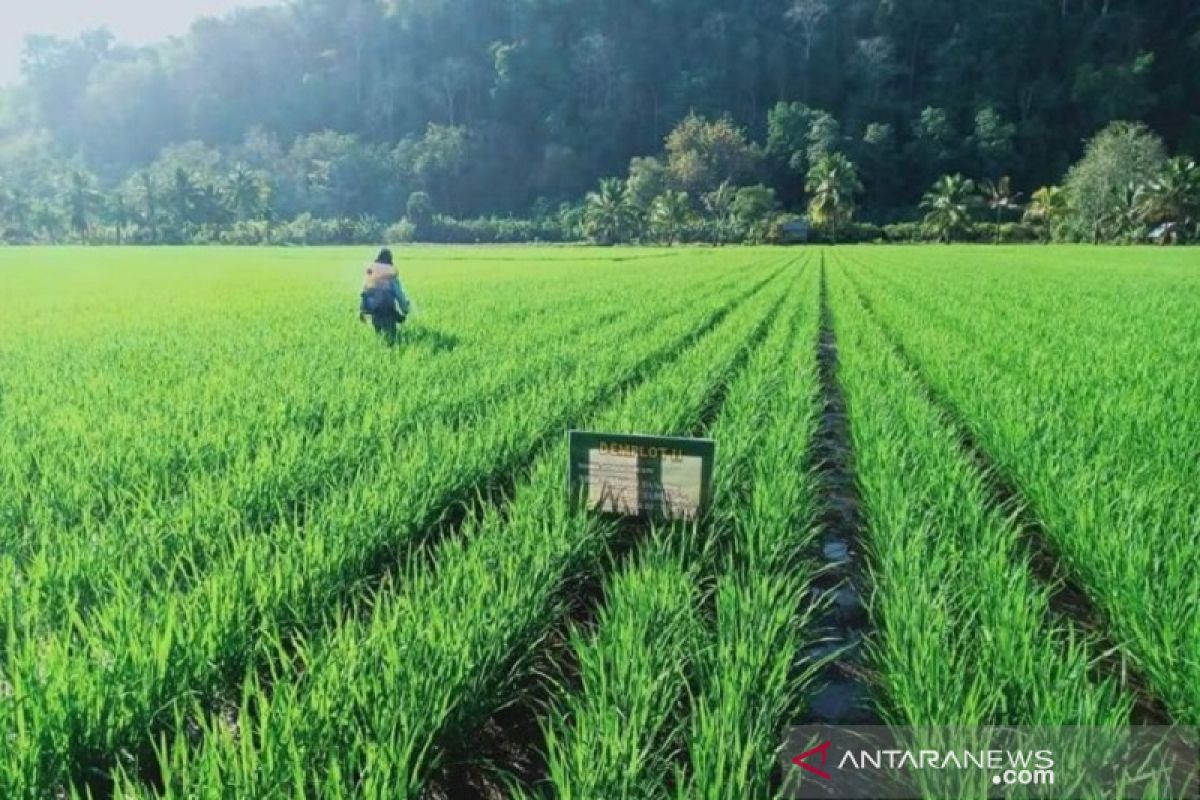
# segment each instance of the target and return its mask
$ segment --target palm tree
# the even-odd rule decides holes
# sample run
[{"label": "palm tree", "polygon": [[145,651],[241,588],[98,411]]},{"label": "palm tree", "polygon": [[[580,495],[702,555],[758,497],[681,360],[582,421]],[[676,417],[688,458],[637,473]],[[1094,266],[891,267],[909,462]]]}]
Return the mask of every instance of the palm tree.
[{"label": "palm tree", "polygon": [[1157,175],[1144,187],[1141,199],[1144,221],[1150,224],[1173,222],[1180,224],[1190,232],[1200,214],[1200,168],[1191,158],[1175,157],[1166,162]]},{"label": "palm tree", "polygon": [[100,199],[99,193],[94,189],[92,176],[80,170],[73,170],[69,177],[66,200],[69,224],[72,231],[86,243],[88,241],[91,226],[90,221],[93,207]]},{"label": "palm tree", "polygon": [[1145,210],[1147,206],[1147,187],[1132,182],[1122,187],[1116,187],[1112,191],[1104,213],[1098,222],[1098,227],[1095,233],[1095,240],[1105,239],[1133,243],[1144,237],[1145,229]]},{"label": "palm tree", "polygon": [[30,206],[30,224],[34,234],[41,233],[49,243],[56,245],[63,230],[63,218],[58,204],[39,199],[32,202]]},{"label": "palm tree", "polygon": [[671,247],[679,238],[682,230],[687,223],[691,212],[690,201],[687,193],[682,191],[672,191],[668,190],[654,199],[651,205],[650,214],[650,223],[654,232]]},{"label": "palm tree", "polygon": [[118,188],[109,196],[104,209],[107,217],[113,224],[115,232],[116,244],[120,246],[123,242],[124,229],[128,227],[131,221],[131,213],[125,194]]},{"label": "palm tree", "polygon": [[173,174],[172,180],[167,193],[167,200],[175,230],[176,236],[181,235],[194,220],[199,193],[196,183],[190,174],[182,168],[177,168]]},{"label": "palm tree", "polygon": [[736,190],[731,180],[725,179],[715,190],[704,195],[702,201],[706,210],[713,220],[716,237],[716,244],[724,244],[725,236],[731,224],[733,203],[736,196]]},{"label": "palm tree", "polygon": [[1068,197],[1066,191],[1060,186],[1044,186],[1034,192],[1026,209],[1023,218],[1024,222],[1040,227],[1043,231],[1045,239],[1048,243],[1059,225],[1068,215],[1070,210]]},{"label": "palm tree", "polygon": [[137,192],[141,207],[140,212],[140,223],[150,232],[150,241],[157,243],[159,239],[159,223],[160,219],[158,186],[152,174],[147,171],[141,171],[137,177]]},{"label": "palm tree", "polygon": [[980,188],[980,193],[984,201],[995,213],[995,244],[1000,244],[1002,215],[1007,211],[1014,211],[1019,209],[1018,202],[1021,196],[1020,192],[1014,193],[1011,189],[1010,179],[1007,175],[996,181],[984,181]]},{"label": "palm tree", "polygon": [[211,184],[203,183],[196,187],[194,204],[195,220],[202,225],[211,225],[220,227],[226,224],[232,216],[232,211],[228,208],[225,197],[217,186]]},{"label": "palm tree", "polygon": [[838,226],[852,220],[855,209],[855,197],[863,191],[855,166],[845,155],[836,152],[823,155],[809,170],[805,189],[810,194],[809,213],[813,221],[830,227],[832,240],[836,245]]},{"label": "palm tree", "polygon": [[636,214],[626,192],[623,182],[615,177],[602,180],[598,191],[589,193],[585,200],[584,222],[585,232],[599,244],[610,245],[628,239],[630,233],[636,226]]},{"label": "palm tree", "polygon": [[956,234],[964,230],[970,218],[970,209],[977,197],[974,182],[960,174],[943,175],[923,197],[919,207],[926,212],[924,223],[936,232],[939,240],[949,244]]},{"label": "palm tree", "polygon": [[239,221],[257,219],[264,215],[267,204],[267,186],[260,176],[239,162],[230,174],[225,189],[226,204],[231,212]]},{"label": "palm tree", "polygon": [[28,238],[31,209],[31,202],[26,192],[17,186],[0,194],[0,221],[7,219],[7,225],[0,224],[0,235],[7,233],[21,239]]}]

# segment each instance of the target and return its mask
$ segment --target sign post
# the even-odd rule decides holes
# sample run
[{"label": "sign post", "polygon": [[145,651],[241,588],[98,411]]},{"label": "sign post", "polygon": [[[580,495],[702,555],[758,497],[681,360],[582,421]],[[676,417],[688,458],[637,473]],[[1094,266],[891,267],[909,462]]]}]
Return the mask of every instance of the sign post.
[{"label": "sign post", "polygon": [[716,445],[709,439],[570,431],[568,435],[569,448],[568,487],[571,497],[589,511],[646,519],[695,521],[703,515],[712,500],[712,485]]}]

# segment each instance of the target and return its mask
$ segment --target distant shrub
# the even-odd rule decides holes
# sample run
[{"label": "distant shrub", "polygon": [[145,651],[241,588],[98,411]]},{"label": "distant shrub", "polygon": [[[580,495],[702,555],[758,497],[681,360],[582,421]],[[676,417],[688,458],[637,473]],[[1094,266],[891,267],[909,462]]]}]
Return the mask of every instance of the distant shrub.
[{"label": "distant shrub", "polygon": [[446,216],[440,215],[434,217],[427,230],[418,232],[418,240],[436,243],[459,244],[489,244],[555,242],[570,241],[563,226],[557,219],[529,220],[510,217],[494,217],[460,220]]},{"label": "distant shrub", "polygon": [[416,226],[405,217],[384,229],[383,240],[390,243],[399,244],[406,244],[416,241]]},{"label": "distant shrub", "polygon": [[316,218],[309,212],[305,212],[290,220],[276,227],[272,234],[272,244],[284,244],[307,245],[321,243],[324,222]]},{"label": "distant shrub", "polygon": [[306,212],[272,229],[269,238],[271,244],[312,246],[342,244],[374,244],[381,240],[385,229],[375,217],[365,216],[353,219],[347,218],[335,218],[329,219],[317,218]]},{"label": "distant shrub", "polygon": [[679,239],[680,243],[697,244],[717,243],[728,241],[730,237],[728,231],[724,231],[718,222],[710,219],[693,217],[682,226],[679,233]]},{"label": "distant shrub", "polygon": [[894,243],[921,242],[929,241],[934,238],[932,233],[921,222],[901,222],[884,225],[882,228],[883,240]]},{"label": "distant shrub", "polygon": [[[900,222],[882,226],[882,239],[888,243],[931,242],[936,240],[936,234],[921,222]],[[968,224],[955,239],[956,242],[978,243],[985,244],[994,242],[996,238],[996,227],[994,223],[976,221]],[[1007,222],[1000,225],[1000,241],[1007,243],[1023,243],[1037,241],[1039,237],[1036,229],[1028,224],[1016,222]]]},{"label": "distant shrub", "polygon": [[268,222],[260,220],[254,221],[237,221],[229,230],[222,231],[219,238],[222,244],[233,245],[259,245],[271,243],[271,227]]},{"label": "distant shrub", "polygon": [[[881,227],[872,223],[852,221],[841,225],[837,228],[836,243],[866,243],[880,241],[885,237]],[[810,228],[809,241],[815,243],[834,243],[831,227],[818,225]]]},{"label": "distant shrub", "polygon": [[874,242],[881,241],[883,237],[883,232],[880,226],[867,222],[851,222],[839,229],[839,240],[845,242]]},{"label": "distant shrub", "polygon": [[1039,240],[1039,235],[1037,230],[1031,226],[1023,223],[1002,223],[1000,231],[1000,237],[1002,242],[1009,243],[1025,243]]}]

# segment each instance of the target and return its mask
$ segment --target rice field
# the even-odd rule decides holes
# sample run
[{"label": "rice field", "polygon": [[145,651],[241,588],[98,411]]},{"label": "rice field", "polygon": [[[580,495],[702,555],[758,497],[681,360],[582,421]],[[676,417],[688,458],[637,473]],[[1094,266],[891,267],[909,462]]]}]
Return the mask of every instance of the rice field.
[{"label": "rice field", "polygon": [[[786,726],[819,721],[899,725],[1200,726],[1200,259],[1190,250],[1047,247],[816,247],[789,249],[408,248],[397,251],[399,272],[418,309],[391,350],[357,319],[358,283],[369,253],[356,249],[0,249],[0,798],[760,798],[783,790],[777,756]],[[626,524],[572,509],[563,482],[569,429],[708,436],[719,444],[713,508],[698,524]]]}]

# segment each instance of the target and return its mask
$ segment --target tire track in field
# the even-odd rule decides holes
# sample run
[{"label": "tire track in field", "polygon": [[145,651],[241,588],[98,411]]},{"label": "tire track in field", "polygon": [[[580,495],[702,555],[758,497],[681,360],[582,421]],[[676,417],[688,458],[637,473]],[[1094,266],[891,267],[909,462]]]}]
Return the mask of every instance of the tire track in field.
[{"label": "tire track in field", "polygon": [[[503,516],[517,488],[538,456],[551,448],[563,431],[559,426],[553,426],[509,462],[497,466],[487,476],[446,500],[435,518],[419,526],[425,533],[378,554],[363,578],[354,584],[346,618],[363,617],[371,613],[374,603],[356,602],[374,595],[387,580],[402,574],[407,569],[436,570],[436,545],[444,539],[458,536],[470,518],[493,506]],[[651,379],[658,370],[678,359],[733,312],[775,282],[788,267],[786,263],[773,269],[764,277],[708,314],[684,335],[654,352],[632,367],[624,377],[596,394],[586,406],[570,416],[588,418],[633,389]],[[140,781],[158,789],[162,788],[163,780],[153,748],[156,743],[148,736],[137,750],[130,749]],[[112,797],[114,788],[107,770],[92,762],[74,778],[98,800]],[[258,671],[260,684],[266,692],[281,675],[264,664]],[[252,724],[238,718],[239,708],[226,708],[228,725],[242,727]],[[155,731],[170,742],[180,731]],[[283,637],[285,647],[292,643],[298,631]],[[295,663],[291,675],[303,669]],[[290,648],[286,654],[289,658],[295,654]]]},{"label": "tire track in field", "polygon": [[1099,679],[1110,678],[1131,693],[1135,702],[1130,722],[1140,725],[1167,726],[1172,722],[1165,703],[1154,693],[1144,675],[1124,657],[1123,650],[1111,635],[1105,615],[1058,555],[1044,525],[1014,482],[999,466],[976,438],[968,422],[951,400],[935,388],[927,374],[896,332],[884,322],[850,270],[845,270],[847,282],[869,316],[879,328],[905,367],[914,375],[924,397],[955,433],[963,453],[980,473],[994,509],[1014,520],[1025,548],[1026,560],[1030,574],[1049,591],[1049,613],[1090,638],[1094,676]]},{"label": "tire track in field", "polygon": [[[642,546],[652,529],[646,521],[626,519],[618,521],[599,561],[591,569],[565,582],[574,586],[564,600],[569,613],[555,624],[539,661],[539,666],[509,704],[482,724],[480,739],[461,743],[448,752],[453,753],[445,768],[431,779],[423,795],[426,800],[452,800],[459,797],[503,798],[509,795],[495,778],[495,770],[486,770],[479,762],[503,764],[503,774],[531,793],[548,782],[544,730],[539,722],[558,695],[579,690],[579,667],[568,637],[571,626],[593,630],[606,600],[604,589],[606,577],[624,569]],[[731,363],[737,365],[712,387],[690,432],[695,437],[708,433],[719,418],[731,386],[744,373],[755,350],[762,344],[788,296],[784,295],[774,302],[739,348]],[[687,524],[677,523],[658,528],[665,538],[687,528]]]},{"label": "tire track in field", "polygon": [[819,688],[807,697],[807,711],[800,724],[880,725],[880,719],[873,706],[863,648],[871,633],[870,619],[863,599],[868,589],[864,549],[861,543],[865,529],[854,464],[854,452],[846,399],[838,378],[838,344],[833,313],[828,298],[825,257],[822,251],[820,270],[820,323],[817,352],[820,399],[820,417],[810,452],[811,467],[818,479],[818,523],[821,531],[814,559],[821,567],[812,580],[811,602],[821,609],[814,626],[815,645],[801,655],[801,668],[821,668],[816,680]]}]

